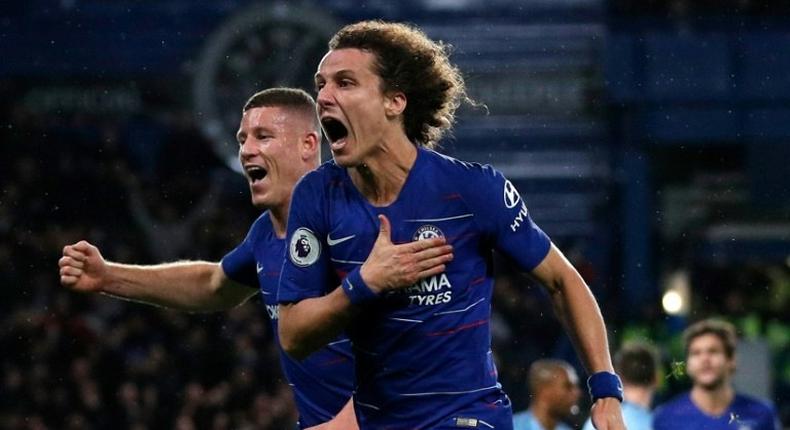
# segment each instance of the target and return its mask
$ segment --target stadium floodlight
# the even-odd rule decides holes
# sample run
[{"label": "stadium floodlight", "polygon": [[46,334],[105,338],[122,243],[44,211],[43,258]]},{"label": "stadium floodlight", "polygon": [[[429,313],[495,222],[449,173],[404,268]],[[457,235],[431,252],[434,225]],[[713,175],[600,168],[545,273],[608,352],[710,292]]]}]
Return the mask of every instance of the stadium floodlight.
[{"label": "stadium floodlight", "polygon": [[670,315],[687,315],[690,310],[690,284],[688,272],[684,270],[677,270],[669,275],[666,279],[665,284],[665,291],[662,297],[662,306],[665,312]]},{"label": "stadium floodlight", "polygon": [[683,307],[684,303],[682,296],[678,292],[673,290],[670,290],[665,292],[662,298],[662,305],[665,312],[671,315],[678,315]]}]

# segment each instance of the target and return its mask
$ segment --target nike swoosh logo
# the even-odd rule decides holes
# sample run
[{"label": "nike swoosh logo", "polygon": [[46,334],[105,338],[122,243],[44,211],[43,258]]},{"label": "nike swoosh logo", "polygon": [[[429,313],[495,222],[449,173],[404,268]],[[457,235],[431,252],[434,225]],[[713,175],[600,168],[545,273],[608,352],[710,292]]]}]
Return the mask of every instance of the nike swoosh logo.
[{"label": "nike swoosh logo", "polygon": [[263,270],[263,267],[259,264],[261,263],[256,263],[256,272],[259,273]]},{"label": "nike swoosh logo", "polygon": [[355,237],[355,235],[351,235],[337,239],[332,239],[328,234],[327,236],[327,244],[330,246],[334,246],[341,243],[349,240]]}]

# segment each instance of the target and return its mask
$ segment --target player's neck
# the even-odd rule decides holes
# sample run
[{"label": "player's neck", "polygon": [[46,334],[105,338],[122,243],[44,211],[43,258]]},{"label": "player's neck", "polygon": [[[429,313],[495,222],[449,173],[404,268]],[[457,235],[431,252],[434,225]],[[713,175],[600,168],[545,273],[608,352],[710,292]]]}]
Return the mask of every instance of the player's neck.
[{"label": "player's neck", "polygon": [[707,414],[717,416],[725,412],[732,402],[736,393],[730,383],[726,382],[716,387],[708,388],[695,385],[691,391],[690,397],[693,403],[700,409]]},{"label": "player's neck", "polygon": [[636,385],[624,384],[623,389],[623,396],[628,402],[639,406],[646,409],[650,409],[654,390],[650,387],[638,386]]},{"label": "player's neck", "polygon": [[286,231],[288,215],[289,202],[286,202],[286,204],[274,206],[269,208],[270,216],[274,232],[276,237],[283,240],[286,236]]},{"label": "player's neck", "polygon": [[388,141],[382,141],[370,155],[366,157],[362,165],[349,169],[349,174],[355,186],[370,203],[375,206],[385,206],[395,202],[417,158],[417,148],[406,138],[405,134]]}]

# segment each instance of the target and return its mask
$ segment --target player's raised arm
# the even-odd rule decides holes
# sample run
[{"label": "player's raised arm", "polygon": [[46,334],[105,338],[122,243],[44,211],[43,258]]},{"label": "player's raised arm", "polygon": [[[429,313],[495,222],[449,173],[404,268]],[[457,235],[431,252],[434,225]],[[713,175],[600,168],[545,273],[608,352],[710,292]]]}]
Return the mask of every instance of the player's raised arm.
[{"label": "player's raised arm", "polygon": [[213,311],[231,308],[244,302],[258,291],[228,279],[220,264],[200,261],[171,263],[149,266],[126,265],[106,261],[97,247],[83,240],[75,244],[63,248],[63,256],[59,261],[61,285],[76,291],[100,293],[124,299],[188,311]]},{"label": "player's raised arm", "polygon": [[437,238],[396,245],[392,243],[390,222],[385,216],[379,215],[380,224],[379,235],[369,256],[359,269],[352,271],[343,281],[340,288],[335,289],[325,296],[305,299],[292,303],[281,303],[280,308],[279,336],[284,350],[290,355],[298,359],[303,359],[335,338],[345,327],[357,308],[387,292],[412,285],[418,280],[444,272],[446,264],[453,258],[452,246],[447,244],[445,238]]}]

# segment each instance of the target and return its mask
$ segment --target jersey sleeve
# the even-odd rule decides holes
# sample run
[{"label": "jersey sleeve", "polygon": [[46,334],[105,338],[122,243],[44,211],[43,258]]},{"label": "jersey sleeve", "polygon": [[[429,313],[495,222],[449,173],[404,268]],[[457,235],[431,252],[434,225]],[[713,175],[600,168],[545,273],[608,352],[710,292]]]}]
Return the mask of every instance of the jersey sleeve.
[{"label": "jersey sleeve", "polygon": [[466,187],[464,199],[470,204],[476,221],[487,238],[492,241],[495,249],[513,259],[522,271],[531,271],[546,257],[551,243],[549,238],[531,219],[526,204],[513,184],[498,171],[490,166],[472,165],[471,169],[477,177],[473,180],[465,180]]},{"label": "jersey sleeve", "polygon": [[256,262],[254,254],[254,246],[253,242],[255,235],[256,224],[253,224],[245,239],[238,246],[223,257],[221,261],[221,267],[227,277],[237,282],[258,289],[259,285],[256,268]]},{"label": "jersey sleeve", "polygon": [[286,244],[287,248],[280,277],[278,292],[278,303],[293,303],[304,299],[323,296],[329,289],[331,269],[326,242],[326,199],[323,178],[319,171],[314,171],[303,177],[294,190],[292,197],[287,228]]}]

